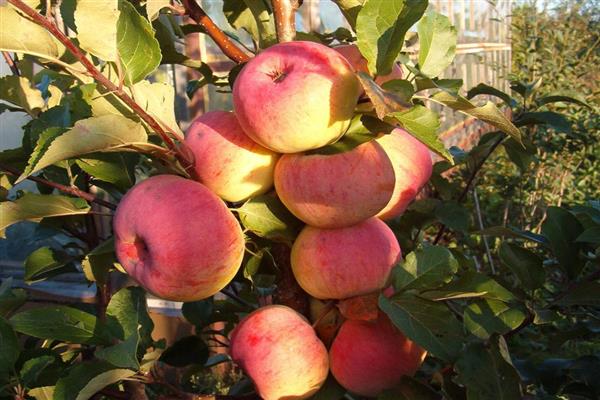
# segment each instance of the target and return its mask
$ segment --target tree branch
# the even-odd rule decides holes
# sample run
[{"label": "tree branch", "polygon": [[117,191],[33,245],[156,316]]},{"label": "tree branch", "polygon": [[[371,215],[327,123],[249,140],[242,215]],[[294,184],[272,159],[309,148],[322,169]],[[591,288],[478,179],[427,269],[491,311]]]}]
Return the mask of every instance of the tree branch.
[{"label": "tree branch", "polygon": [[206,34],[208,34],[215,42],[226,56],[238,64],[246,62],[251,58],[239,48],[235,44],[212,20],[196,2],[196,0],[182,0],[187,15],[197,23],[204,28]]},{"label": "tree branch", "polygon": [[15,62],[8,52],[6,51],[2,51],[2,54],[13,75],[17,76],[21,76],[20,72]]},{"label": "tree branch", "polygon": [[189,174],[194,174],[192,153],[188,151],[184,144],[177,145],[169,134],[176,135],[172,132],[169,132],[162,127],[159,122],[150,115],[126,93],[118,87],[100,72],[95,66],[77,46],[55,25],[49,20],[34,10],[21,0],[8,0],[9,3],[28,16],[37,24],[41,26],[50,33],[67,48],[86,69],[90,76],[107,90],[115,95],[134,111],[142,120],[146,122],[151,129],[159,135],[167,146],[175,155],[178,160]]},{"label": "tree branch", "polygon": [[295,10],[299,7],[301,2],[297,0],[272,0],[272,3],[277,35],[278,43],[294,41],[296,35],[295,22]]},{"label": "tree branch", "polygon": [[[478,173],[486,161],[504,139],[506,137],[503,135],[495,141],[488,152],[480,161],[475,167],[472,172],[466,184],[466,185],[458,199],[457,202],[460,203],[465,199]],[[433,242],[434,245],[438,243],[441,239],[446,230],[446,225],[442,225],[435,238]]]},{"label": "tree branch", "polygon": [[[79,197],[89,202],[95,203],[112,210],[116,210],[117,206],[114,204],[104,200],[96,198],[93,194],[83,191],[76,187],[66,186],[58,183],[52,182],[42,178],[34,176],[29,176],[27,179],[50,187],[71,195]],[[10,167],[0,163],[0,170],[4,171],[9,174],[17,177],[21,175],[20,172]]]}]

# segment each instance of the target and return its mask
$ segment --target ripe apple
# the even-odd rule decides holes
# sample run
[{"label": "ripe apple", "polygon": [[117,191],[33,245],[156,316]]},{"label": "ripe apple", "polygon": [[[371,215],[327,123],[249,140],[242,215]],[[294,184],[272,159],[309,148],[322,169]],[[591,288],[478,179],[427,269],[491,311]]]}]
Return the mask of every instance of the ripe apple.
[{"label": "ripe apple", "polygon": [[309,225],[322,228],[337,228],[350,226],[376,215],[389,203],[394,189],[395,177],[391,161],[381,146],[375,140],[360,145],[349,151],[330,155],[318,154],[293,154],[283,155],[277,163],[275,171],[275,188],[281,200],[294,215]]},{"label": "ripe apple", "polygon": [[185,142],[194,154],[194,168],[201,182],[223,199],[227,201],[238,202],[263,193],[270,189],[273,184],[273,174],[278,155],[256,143],[246,135],[240,126],[234,113],[225,111],[213,111],[205,114],[196,119],[187,130]]},{"label": "ripe apple", "polygon": [[245,246],[244,239],[240,225],[221,199],[200,183],[172,175],[159,175],[147,179],[133,187],[123,198],[117,208],[114,219],[115,246],[117,258],[129,275],[148,291],[161,298],[176,301],[192,301],[204,299],[217,293],[232,280],[241,264]]},{"label": "ripe apple", "polygon": [[424,350],[404,336],[389,320],[383,313],[376,321],[347,320],[343,323],[330,349],[330,361],[331,371],[336,380],[345,388],[351,392],[364,396],[375,397],[383,391],[391,388],[398,384],[403,375],[413,375],[419,368],[426,354]]},{"label": "ripe apple", "polygon": [[271,305],[256,310],[241,321],[231,334],[230,349],[231,357],[246,373],[253,381],[259,395],[266,400],[291,399],[304,399],[310,397],[323,385],[328,373],[328,357],[327,350],[305,318],[289,307],[278,305]]},{"label": "ripe apple", "polygon": [[377,218],[373,217],[350,227],[334,229],[323,229],[307,226],[300,233],[292,247],[291,260],[292,271],[299,285],[310,295],[319,299],[343,299],[373,292],[382,289],[387,286],[392,268],[401,259],[401,250],[397,240],[389,227]]},{"label": "ripe apple", "polygon": [[394,169],[396,181],[391,199],[384,209],[379,212],[377,216],[385,220],[395,218],[403,213],[432,175],[432,161],[429,149],[422,143],[407,132],[401,129],[397,128],[389,134],[381,136],[376,140],[383,148],[391,160]]},{"label": "ripe apple", "polygon": [[344,57],[331,48],[314,42],[296,41],[274,45],[263,51],[247,63],[236,78],[233,90],[233,102],[235,111],[241,126],[250,137],[262,145],[280,153],[294,153],[318,148],[333,142],[342,136],[348,126],[357,102],[359,82],[354,72]]},{"label": "ripe apple", "polygon": [[[353,44],[349,44],[333,47],[334,51],[335,50],[347,59],[356,72],[363,72],[369,74],[368,63],[361,53],[357,46]],[[375,82],[380,85],[388,81],[396,79],[402,79],[403,75],[401,67],[395,63],[392,68],[392,71],[386,75],[376,77]],[[358,91],[362,94],[363,91],[361,87]]]}]

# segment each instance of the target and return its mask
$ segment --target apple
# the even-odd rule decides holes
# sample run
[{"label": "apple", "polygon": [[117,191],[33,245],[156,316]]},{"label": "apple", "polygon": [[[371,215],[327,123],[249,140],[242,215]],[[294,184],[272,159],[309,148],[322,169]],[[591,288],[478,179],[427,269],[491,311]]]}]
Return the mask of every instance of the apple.
[{"label": "apple", "polygon": [[[347,59],[356,72],[362,72],[370,74],[367,60],[362,55],[356,45],[351,44],[332,47],[335,50]],[[380,85],[388,81],[396,79],[402,79],[403,75],[402,69],[398,64],[394,63],[392,70],[389,74],[376,77],[375,82]],[[363,92],[362,87],[359,89],[360,95]]]},{"label": "apple", "polygon": [[294,153],[319,148],[335,141],[343,135],[348,126],[358,99],[359,82],[354,72],[344,57],[334,50],[321,44],[304,41],[294,41],[275,45],[263,51],[247,63],[236,78],[233,89],[233,103],[235,112],[244,131],[255,141],[268,148],[281,153]]},{"label": "apple", "polygon": [[425,351],[413,342],[406,338],[390,321],[384,314],[380,313],[379,317],[376,321],[347,320],[343,323],[329,351],[331,371],[338,383],[351,392],[362,396],[375,397],[383,391],[392,388],[398,384],[404,375],[413,375],[419,368],[426,355]]},{"label": "apple", "polygon": [[212,111],[201,116],[194,121],[186,132],[185,142],[194,155],[194,168],[200,181],[224,200],[232,202],[239,202],[263,193],[270,189],[273,184],[273,174],[278,155],[256,143],[246,135],[240,126],[234,113],[225,111]]},{"label": "apple", "polygon": [[350,227],[334,229],[324,229],[307,226],[302,230],[293,245],[291,255],[291,267],[298,284],[309,294],[318,299],[342,299],[367,294],[382,289],[388,285],[392,268],[401,259],[401,249],[391,229],[380,219],[373,217]]},{"label": "apple", "polygon": [[275,188],[282,202],[294,215],[309,225],[322,228],[337,228],[350,226],[376,215],[390,202],[395,184],[395,174],[391,161],[379,143],[373,140],[342,153],[332,154],[287,154],[282,156],[276,165],[275,174]]},{"label": "apple", "polygon": [[218,292],[232,280],[241,265],[245,247],[244,237],[240,225],[225,203],[201,183],[173,175],[158,175],[142,181],[129,190],[118,205],[113,222],[117,258],[127,273],[152,294],[165,299],[175,301],[195,301],[209,297]]},{"label": "apple", "polygon": [[379,212],[377,216],[385,220],[394,218],[402,214],[417,195],[430,178],[432,173],[432,161],[430,151],[426,146],[404,130],[397,128],[389,134],[381,136],[376,140],[384,149],[391,161],[394,169],[396,181],[391,199],[384,209]]},{"label": "apple", "polygon": [[328,357],[327,350],[305,318],[289,307],[278,305],[271,305],[256,310],[243,319],[231,333],[230,352],[232,358],[253,381],[259,395],[266,400],[291,399],[305,399],[311,396],[322,386],[328,375]]}]

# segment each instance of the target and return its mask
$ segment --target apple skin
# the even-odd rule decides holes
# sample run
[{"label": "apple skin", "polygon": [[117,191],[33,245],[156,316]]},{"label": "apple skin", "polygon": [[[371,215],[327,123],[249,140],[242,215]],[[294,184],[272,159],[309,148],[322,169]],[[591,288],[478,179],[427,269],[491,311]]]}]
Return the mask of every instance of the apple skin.
[{"label": "apple skin", "polygon": [[232,358],[253,381],[259,395],[266,400],[291,399],[304,399],[313,395],[324,383],[328,374],[328,357],[327,350],[305,318],[289,307],[278,305],[271,305],[256,310],[243,319],[231,333],[230,352]]},{"label": "apple skin", "polygon": [[331,371],[338,383],[351,392],[364,396],[375,397],[383,391],[392,388],[398,384],[404,375],[413,375],[419,368],[426,355],[426,351],[408,339],[396,328],[384,314],[380,313],[379,317],[376,321],[346,320],[342,325],[329,351]]},{"label": "apple skin", "polygon": [[359,82],[354,72],[344,57],[334,50],[318,43],[302,41],[294,41],[275,45],[263,51],[247,63],[236,78],[233,90],[233,102],[235,112],[242,127],[248,136],[265,147],[281,153],[294,153],[318,148],[333,142],[342,136],[348,126],[358,99]]},{"label": "apple skin", "polygon": [[376,215],[390,202],[395,184],[395,173],[390,159],[380,145],[375,140],[360,145],[349,151],[330,155],[316,154],[299,154],[283,155],[277,163],[275,171],[275,188],[282,202],[295,216],[311,226],[323,228],[337,228],[350,226]]},{"label": "apple skin", "polygon": [[174,301],[195,301],[209,297],[218,292],[232,280],[241,265],[245,245],[241,227],[224,202],[203,185],[195,181],[172,175],[159,175],[147,179],[133,187],[123,198],[117,208],[113,223],[117,258],[129,275],[148,291],[159,297]]},{"label": "apple skin", "polygon": [[342,299],[367,294],[387,287],[392,267],[401,259],[401,249],[391,229],[380,219],[373,217],[351,227],[332,229],[323,229],[307,226],[300,233],[293,245],[291,255],[292,270],[299,285],[309,294],[318,299]]},{"label": "apple skin", "polygon": [[272,187],[274,170],[278,155],[255,142],[246,135],[240,126],[234,113],[225,111],[213,111],[202,115],[191,124],[186,133],[185,142],[194,154],[194,168],[201,182],[223,199],[232,202],[239,202],[266,192]]},{"label": "apple skin", "polygon": [[[368,68],[368,62],[362,55],[356,45],[351,44],[332,47],[335,50],[347,59],[356,72],[363,72],[370,75]],[[396,63],[393,64],[392,70],[389,74],[376,77],[375,82],[380,85],[388,81],[396,79],[402,79],[403,75],[402,68]],[[362,94],[363,92],[362,88],[358,91]]]},{"label": "apple skin", "polygon": [[417,195],[430,178],[432,173],[432,160],[430,152],[426,146],[404,130],[397,128],[389,134],[381,136],[376,140],[384,149],[391,161],[394,169],[396,181],[393,193],[391,199],[384,209],[379,212],[377,216],[382,219],[387,220],[397,217],[402,214]]}]

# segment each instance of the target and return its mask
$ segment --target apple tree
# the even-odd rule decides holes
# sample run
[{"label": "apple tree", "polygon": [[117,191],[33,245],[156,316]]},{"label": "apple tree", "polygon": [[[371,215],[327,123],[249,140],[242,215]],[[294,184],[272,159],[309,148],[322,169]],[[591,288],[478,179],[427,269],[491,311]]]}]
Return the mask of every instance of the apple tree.
[{"label": "apple tree", "polygon": [[[39,243],[23,263],[26,284],[78,270],[96,289],[95,303],[32,305],[29,289],[6,279],[0,284],[0,398],[12,399],[356,399],[443,399],[599,398],[598,334],[600,202],[549,207],[538,230],[510,224],[485,228],[476,188],[483,167],[501,153],[522,170],[535,160],[530,127],[569,123],[567,117],[548,108],[558,103],[592,108],[577,95],[540,93],[536,83],[514,82],[510,94],[486,85],[464,88],[462,80],[444,75],[456,55],[457,30],[447,17],[428,9],[428,0],[334,0],[351,27],[324,33],[296,32],[295,15],[301,0],[224,0],[222,9],[235,32],[222,30],[194,0],[87,0],[67,1],[10,0],[0,7],[0,49],[13,74],[0,78],[0,112],[26,115],[21,146],[0,152],[0,227],[5,241]],[[205,84],[233,94],[233,110],[212,111],[194,120],[184,134],[174,113],[174,87],[155,78],[160,65],[177,64],[201,73],[203,79],[187,82],[190,97]],[[181,313],[195,332],[169,345],[157,335],[147,309],[146,294],[183,303]],[[457,112],[476,118],[488,128],[472,149],[446,148],[438,136],[440,113]],[[179,51],[178,43],[192,32],[208,36],[235,65],[225,77]],[[113,276],[126,273],[138,284],[115,288]],[[408,54],[405,45],[409,37],[419,43],[417,54]],[[23,223],[34,238],[18,236]],[[227,365],[227,380],[214,368]]]}]

